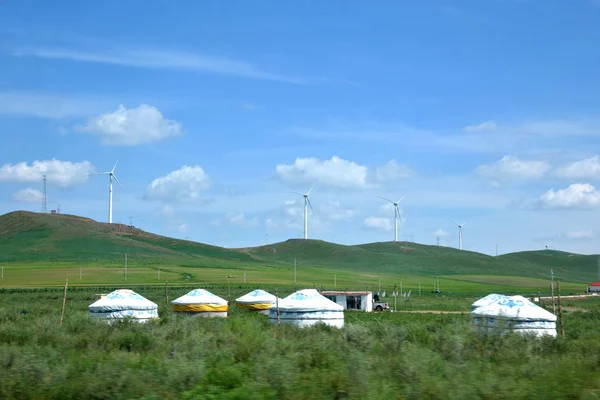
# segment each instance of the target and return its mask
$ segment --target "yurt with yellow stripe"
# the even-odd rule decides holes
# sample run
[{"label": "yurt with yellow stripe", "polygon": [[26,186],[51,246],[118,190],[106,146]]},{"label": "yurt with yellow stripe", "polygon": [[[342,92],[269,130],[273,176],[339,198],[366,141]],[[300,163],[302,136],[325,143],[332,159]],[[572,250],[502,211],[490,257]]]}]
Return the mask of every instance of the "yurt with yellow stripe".
[{"label": "yurt with yellow stripe", "polygon": [[181,314],[206,317],[227,317],[228,307],[228,302],[212,293],[204,289],[195,289],[171,302],[174,311]]},{"label": "yurt with yellow stripe", "polygon": [[276,304],[277,300],[277,297],[265,291],[260,289],[256,289],[249,293],[236,299],[237,306],[239,307],[248,309],[252,311],[268,315],[269,311],[269,308]]}]

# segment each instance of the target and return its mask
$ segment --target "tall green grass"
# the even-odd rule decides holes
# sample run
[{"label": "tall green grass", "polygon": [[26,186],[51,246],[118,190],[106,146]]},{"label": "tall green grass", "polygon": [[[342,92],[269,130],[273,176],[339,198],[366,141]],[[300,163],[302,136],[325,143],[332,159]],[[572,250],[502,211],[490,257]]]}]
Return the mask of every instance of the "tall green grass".
[{"label": "tall green grass", "polygon": [[[266,317],[232,307],[227,319],[186,318],[174,314],[166,307],[164,288],[140,287],[136,291],[159,304],[160,321],[144,324],[126,322],[109,325],[89,319],[86,309],[96,294],[110,289],[78,289],[69,292],[64,323],[59,327],[62,292],[58,290],[0,291],[0,399],[11,399],[376,399],[559,399],[592,398],[600,394],[600,341],[596,332],[600,319],[600,313],[596,307],[585,313],[566,313],[567,338],[541,340],[513,335],[497,338],[485,338],[471,333],[469,317],[464,315],[427,315],[347,312],[345,327],[340,330],[323,326],[301,329],[288,326],[273,326]],[[172,300],[190,289],[181,287],[168,290]],[[210,290],[227,298],[227,288],[215,287]],[[232,287],[232,298],[248,291]]]}]

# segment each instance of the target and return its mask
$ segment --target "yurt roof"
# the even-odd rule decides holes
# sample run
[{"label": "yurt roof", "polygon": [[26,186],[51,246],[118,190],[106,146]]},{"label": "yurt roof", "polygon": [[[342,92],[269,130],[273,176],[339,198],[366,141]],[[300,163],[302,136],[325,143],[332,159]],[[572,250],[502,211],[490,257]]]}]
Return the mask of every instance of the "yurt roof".
[{"label": "yurt roof", "polygon": [[129,289],[119,289],[110,293],[104,297],[91,304],[88,308],[90,312],[106,312],[126,310],[153,310],[158,308],[157,304],[156,304],[133,291]]},{"label": "yurt roof", "polygon": [[247,294],[236,299],[236,302],[241,303],[255,304],[262,303],[274,303],[277,301],[277,297],[265,291],[260,289],[256,289],[248,293]]},{"label": "yurt roof", "polygon": [[229,303],[227,301],[212,293],[204,289],[195,289],[184,295],[170,302],[176,305],[205,304],[226,305]]},{"label": "yurt roof", "polygon": [[343,311],[344,307],[330,300],[323,296],[314,289],[303,289],[296,292],[283,299],[279,303],[279,309],[283,311],[293,311],[297,312],[308,311],[306,312],[315,311]]},{"label": "yurt roof", "polygon": [[502,298],[510,297],[505,295],[500,294],[492,293],[472,303],[472,308],[476,308],[482,306],[492,303]]},{"label": "yurt roof", "polygon": [[556,321],[557,317],[553,314],[535,304],[522,296],[506,296],[490,303],[474,309],[471,313],[472,316],[489,317],[494,317],[508,319],[512,319],[524,321]]}]

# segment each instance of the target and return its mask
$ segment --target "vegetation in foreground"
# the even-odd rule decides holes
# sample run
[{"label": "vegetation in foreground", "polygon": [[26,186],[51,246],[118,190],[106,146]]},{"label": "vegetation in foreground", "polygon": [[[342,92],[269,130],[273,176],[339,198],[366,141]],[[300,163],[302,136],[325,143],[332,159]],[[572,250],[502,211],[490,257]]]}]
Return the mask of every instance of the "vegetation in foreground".
[{"label": "vegetation in foreground", "polygon": [[[64,323],[59,326],[62,291],[53,289],[0,292],[0,399],[332,399],[337,398],[362,399],[398,398],[405,399],[551,399],[596,398],[600,393],[600,343],[596,332],[600,317],[600,311],[592,304],[583,312],[566,313],[567,338],[539,340],[511,335],[500,338],[483,338],[471,333],[468,315],[420,315],[396,313],[346,313],[346,326],[340,330],[323,326],[300,330],[289,326],[272,326],[266,317],[232,307],[228,319],[185,318],[173,314],[166,307],[164,289],[140,288],[138,292],[159,304],[161,320],[149,324],[121,323],[110,326],[88,318],[87,308],[97,290],[76,290],[69,293]],[[186,292],[185,288],[173,288],[169,294],[171,299]],[[227,288],[213,288],[214,293],[227,297]],[[241,294],[239,289],[234,289],[231,298]]]}]

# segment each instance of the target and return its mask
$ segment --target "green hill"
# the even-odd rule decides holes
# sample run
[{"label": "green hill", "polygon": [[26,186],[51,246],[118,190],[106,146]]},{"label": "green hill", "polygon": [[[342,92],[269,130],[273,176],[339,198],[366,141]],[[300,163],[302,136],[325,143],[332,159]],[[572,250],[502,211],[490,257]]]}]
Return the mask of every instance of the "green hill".
[{"label": "green hill", "polygon": [[446,247],[430,246],[407,242],[386,242],[347,246],[316,240],[291,239],[284,242],[252,248],[230,249],[155,235],[136,228],[118,224],[99,223],[90,219],[69,215],[54,215],[17,211],[0,216],[0,262],[4,264],[19,265],[51,263],[76,263],[86,265],[121,265],[125,252],[136,265],[147,266],[159,265],[204,268],[240,268],[251,269],[262,268],[291,269],[295,259],[304,268],[336,270],[365,275],[390,274],[402,276],[456,276],[461,279],[471,275],[513,276],[545,279],[549,276],[551,267],[564,280],[584,282],[597,279],[597,256],[587,256],[547,250],[508,254],[498,257]]}]

